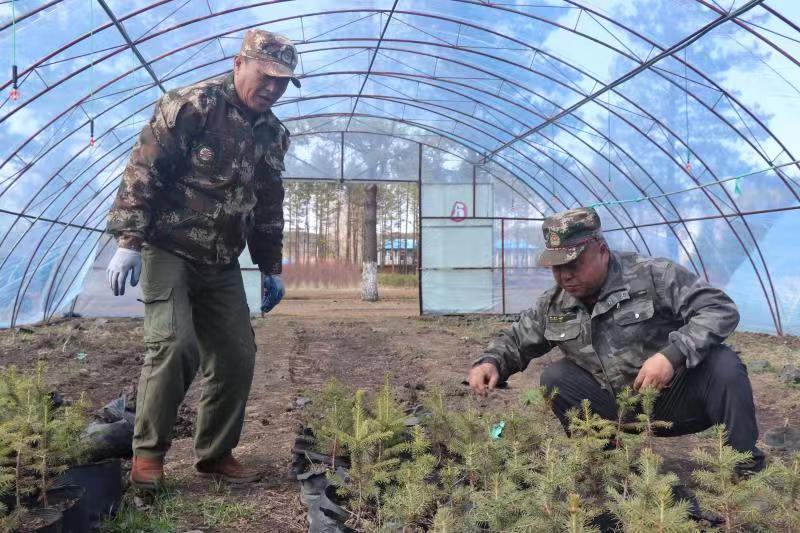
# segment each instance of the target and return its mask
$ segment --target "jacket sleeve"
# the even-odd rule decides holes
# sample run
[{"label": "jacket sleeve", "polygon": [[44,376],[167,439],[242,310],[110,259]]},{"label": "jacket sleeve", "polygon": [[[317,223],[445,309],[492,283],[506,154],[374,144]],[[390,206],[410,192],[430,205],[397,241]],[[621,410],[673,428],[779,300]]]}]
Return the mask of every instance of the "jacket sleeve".
[{"label": "jacket sleeve", "polygon": [[672,262],[665,261],[654,273],[655,285],[662,306],[685,325],[669,334],[669,344],[660,351],[677,367],[684,366],[690,368],[695,367],[701,362],[711,349],[722,343],[735,329],[739,321],[739,315],[736,305],[726,293],[719,289],[713,287],[696,275],[685,268]]},{"label": "jacket sleeve", "polygon": [[119,247],[139,250],[147,235],[158,191],[163,189],[184,166],[192,139],[203,125],[203,116],[190,102],[172,96],[168,93],[157,104],[152,118],[142,131],[133,148],[114,202],[107,218],[107,231],[115,236]]},{"label": "jacket sleeve", "polygon": [[[257,200],[253,215],[253,225],[247,239],[248,245],[253,263],[259,265],[259,269],[266,274],[280,274],[282,270],[283,233],[284,225],[283,203],[285,193],[281,177],[281,171],[274,165],[263,165],[266,169],[265,174],[256,180],[256,190]],[[281,163],[289,146],[289,132],[282,126],[281,131],[282,138],[276,155]]]},{"label": "jacket sleeve", "polygon": [[482,356],[474,364],[492,362],[498,367],[501,382],[507,380],[510,375],[525,370],[531,360],[547,353],[554,347],[544,336],[546,310],[549,300],[549,291],[539,299],[536,305],[522,313],[519,320],[493,340]]}]

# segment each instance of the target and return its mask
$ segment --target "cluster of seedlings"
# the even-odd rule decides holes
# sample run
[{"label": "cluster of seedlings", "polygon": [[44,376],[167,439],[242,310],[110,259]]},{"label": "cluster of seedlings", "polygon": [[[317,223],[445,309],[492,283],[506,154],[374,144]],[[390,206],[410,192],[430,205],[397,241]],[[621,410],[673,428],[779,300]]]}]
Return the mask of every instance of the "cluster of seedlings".
[{"label": "cluster of seedlings", "polygon": [[[307,426],[313,433],[317,455],[326,461],[309,461],[309,469],[324,470],[346,515],[346,526],[360,531],[511,532],[583,532],[598,531],[655,532],[712,531],[800,531],[800,453],[789,459],[773,458],[766,470],[745,478],[736,474],[736,466],[751,458],[727,446],[724,427],[714,427],[707,435],[702,446],[686,454],[696,468],[691,475],[691,488],[681,485],[676,474],[663,471],[661,458],[652,448],[654,433],[668,423],[652,419],[656,390],[622,392],[617,399],[619,417],[613,422],[593,414],[588,403],[570,413],[570,437],[566,436],[549,408],[557,392],[534,388],[523,395],[517,409],[501,413],[481,413],[467,400],[462,409],[449,409],[442,394],[434,391],[420,409],[409,410],[397,402],[388,381],[372,400],[364,390],[350,391],[338,382],[330,382],[308,408]],[[694,492],[696,501],[684,496]]]}]

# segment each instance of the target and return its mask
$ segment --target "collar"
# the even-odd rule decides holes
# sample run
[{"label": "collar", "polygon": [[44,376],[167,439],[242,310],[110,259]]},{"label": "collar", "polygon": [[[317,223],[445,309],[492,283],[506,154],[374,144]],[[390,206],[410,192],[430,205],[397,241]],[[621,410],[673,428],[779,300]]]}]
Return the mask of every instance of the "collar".
[{"label": "collar", "polygon": [[592,316],[596,316],[604,313],[614,307],[617,303],[630,298],[628,285],[623,278],[622,265],[617,253],[610,252],[608,271],[606,280],[600,292],[600,296],[593,310]]}]

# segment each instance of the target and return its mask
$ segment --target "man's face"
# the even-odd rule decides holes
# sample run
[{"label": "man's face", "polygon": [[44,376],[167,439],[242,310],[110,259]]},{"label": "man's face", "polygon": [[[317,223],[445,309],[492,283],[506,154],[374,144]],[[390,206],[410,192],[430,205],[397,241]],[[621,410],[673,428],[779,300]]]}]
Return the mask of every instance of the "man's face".
[{"label": "man's face", "polygon": [[238,97],[251,111],[261,113],[272,107],[286,91],[290,78],[275,77],[264,74],[262,61],[255,59],[237,56],[234,61],[234,83]]},{"label": "man's face", "polygon": [[607,246],[603,243],[592,240],[578,258],[564,265],[551,267],[557,285],[571,295],[579,299],[585,299],[597,294],[601,289],[606,278],[609,258],[609,252]]}]

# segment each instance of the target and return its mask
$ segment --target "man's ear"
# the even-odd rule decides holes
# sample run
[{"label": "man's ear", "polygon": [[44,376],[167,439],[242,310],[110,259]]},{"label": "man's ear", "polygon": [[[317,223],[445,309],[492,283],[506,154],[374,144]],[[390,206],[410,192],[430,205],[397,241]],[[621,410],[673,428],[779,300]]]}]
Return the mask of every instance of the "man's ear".
[{"label": "man's ear", "polygon": [[234,56],[234,72],[238,72],[243,62],[243,61],[242,57],[237,55],[238,56]]}]

